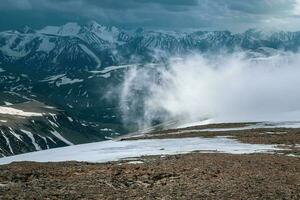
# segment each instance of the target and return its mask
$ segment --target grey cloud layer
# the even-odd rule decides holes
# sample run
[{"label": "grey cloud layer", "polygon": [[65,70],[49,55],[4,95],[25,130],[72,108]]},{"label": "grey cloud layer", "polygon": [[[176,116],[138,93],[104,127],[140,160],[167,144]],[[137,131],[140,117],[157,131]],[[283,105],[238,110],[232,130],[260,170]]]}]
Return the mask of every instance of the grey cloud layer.
[{"label": "grey cloud layer", "polygon": [[[1,0],[0,9],[3,13],[1,17],[12,18],[11,22],[19,22],[20,26],[29,24],[42,26],[43,22],[50,21],[56,24],[61,24],[69,20],[78,21],[95,20],[101,23],[133,27],[143,26],[144,27],[172,28],[176,29],[189,28],[218,29],[227,29],[236,31],[240,31],[248,28],[277,27],[288,29],[300,29],[299,14],[300,16],[300,0],[197,0],[12,0]],[[36,15],[42,16],[36,22],[24,20],[25,19],[37,18]],[[17,18],[11,14],[18,12]],[[5,26],[5,23],[0,22],[0,26]],[[22,14],[25,15],[22,19]]]}]

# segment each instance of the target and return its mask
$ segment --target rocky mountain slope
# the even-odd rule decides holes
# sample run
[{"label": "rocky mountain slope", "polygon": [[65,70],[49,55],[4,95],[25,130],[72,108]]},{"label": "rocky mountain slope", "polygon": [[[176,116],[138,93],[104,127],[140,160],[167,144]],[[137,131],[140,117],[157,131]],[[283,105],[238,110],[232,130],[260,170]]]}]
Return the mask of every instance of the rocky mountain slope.
[{"label": "rocky mountain slope", "polygon": [[10,96],[10,102],[5,101],[5,105],[0,106],[0,156],[8,156],[27,152],[53,148],[89,142],[98,141],[105,139],[105,134],[99,134],[96,124],[92,125],[69,116],[63,111],[40,102],[32,100],[28,101],[19,96],[18,103],[11,103],[14,96],[14,94],[6,93],[0,93],[4,96]]}]

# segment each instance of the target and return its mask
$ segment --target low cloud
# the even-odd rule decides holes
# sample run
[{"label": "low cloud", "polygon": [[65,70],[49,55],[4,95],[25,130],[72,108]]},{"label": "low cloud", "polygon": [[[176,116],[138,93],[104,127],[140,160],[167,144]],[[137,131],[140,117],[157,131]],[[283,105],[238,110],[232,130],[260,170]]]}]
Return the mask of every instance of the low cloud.
[{"label": "low cloud", "polygon": [[[245,53],[236,53],[228,55],[212,55],[208,57],[204,57],[201,55],[192,55],[182,59],[170,60],[166,66],[152,68],[148,67],[132,69],[127,75],[127,79],[124,84],[122,96],[122,105],[125,122],[137,123],[142,130],[150,126],[157,122],[166,123],[164,122],[176,121],[180,124],[204,120],[208,119],[214,122],[265,121],[297,121],[300,117],[300,95],[299,91],[300,79],[299,80],[300,69],[298,64],[300,61],[300,54],[289,53],[281,54],[270,57],[249,58]],[[144,98],[136,98],[142,96]]]}]

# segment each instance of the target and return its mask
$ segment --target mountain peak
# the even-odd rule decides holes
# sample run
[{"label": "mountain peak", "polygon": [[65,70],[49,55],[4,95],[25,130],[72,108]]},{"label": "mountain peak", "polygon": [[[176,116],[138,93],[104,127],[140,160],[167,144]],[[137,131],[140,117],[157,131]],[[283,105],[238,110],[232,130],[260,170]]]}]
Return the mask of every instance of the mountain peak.
[{"label": "mountain peak", "polygon": [[91,21],[87,23],[86,27],[89,31],[94,33],[95,34],[100,38],[110,42],[115,42],[116,37],[117,37],[120,32],[121,31],[117,28],[113,26],[107,26],[98,24],[96,21]]},{"label": "mountain peak", "polygon": [[71,22],[66,24],[62,26],[60,27],[62,28],[60,28],[58,33],[61,35],[77,35],[79,32],[81,28],[81,26],[77,23]]},{"label": "mountain peak", "polygon": [[18,30],[19,32],[24,34],[35,33],[35,29],[34,31],[31,27],[28,26],[23,27],[22,29]]},{"label": "mountain peak", "polygon": [[78,23],[70,22],[60,26],[47,26],[42,29],[38,31],[39,33],[55,35],[68,36],[73,36],[78,34],[81,28],[81,27]]},{"label": "mountain peak", "polygon": [[95,21],[91,20],[93,21],[89,21],[86,25],[86,27],[92,31],[96,32],[103,31],[101,32],[106,31],[115,31],[120,30],[117,27],[113,26],[108,26],[100,24]]},{"label": "mountain peak", "polygon": [[277,33],[283,32],[278,30],[272,29],[259,29],[251,28],[253,29],[249,29],[244,32],[244,34],[248,35],[257,36],[261,38],[264,38],[265,39]]},{"label": "mountain peak", "polygon": [[89,21],[86,23],[87,28],[88,27],[96,27],[103,26],[101,25],[95,21],[93,20]]}]

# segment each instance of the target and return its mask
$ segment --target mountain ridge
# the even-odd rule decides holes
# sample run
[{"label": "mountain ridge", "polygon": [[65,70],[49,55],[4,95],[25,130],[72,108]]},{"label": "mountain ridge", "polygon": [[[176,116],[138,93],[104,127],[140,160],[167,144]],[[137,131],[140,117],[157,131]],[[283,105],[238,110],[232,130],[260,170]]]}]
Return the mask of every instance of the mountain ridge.
[{"label": "mountain ridge", "polygon": [[[192,32],[156,31],[139,29],[131,30],[123,30],[113,26],[112,27],[100,25],[95,22],[90,22],[84,25],[80,25],[77,23],[68,23],[62,26],[47,26],[41,30],[36,30],[26,27],[21,31],[6,31],[0,32],[0,52],[7,60],[12,62],[24,58],[29,59],[34,57],[48,64],[45,60],[52,60],[51,65],[58,65],[64,61],[63,56],[70,54],[74,57],[67,57],[67,62],[72,62],[75,56],[80,57],[75,61],[81,61],[83,66],[88,65],[98,66],[95,62],[95,54],[99,60],[103,60],[102,67],[113,65],[128,61],[129,54],[139,56],[146,59],[157,49],[167,52],[169,54],[181,54],[184,52],[198,51],[203,52],[220,49],[220,48],[232,50],[236,48],[256,50],[260,47],[266,47],[291,51],[297,51],[300,44],[300,32],[270,32],[252,29],[248,30],[243,33],[232,33],[229,31],[196,31]],[[149,60],[154,59],[153,56]]]}]

